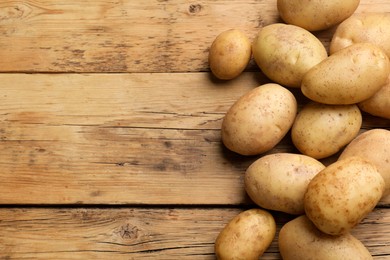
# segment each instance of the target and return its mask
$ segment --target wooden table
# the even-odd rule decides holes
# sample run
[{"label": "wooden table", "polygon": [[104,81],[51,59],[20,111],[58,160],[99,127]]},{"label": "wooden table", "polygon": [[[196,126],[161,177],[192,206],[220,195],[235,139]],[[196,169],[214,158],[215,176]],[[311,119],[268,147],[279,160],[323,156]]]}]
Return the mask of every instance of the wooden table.
[{"label": "wooden table", "polygon": [[[252,61],[243,75],[233,81],[219,81],[210,75],[207,59],[209,46],[219,32],[232,28],[242,29],[252,40],[262,26],[280,21],[274,0],[202,0],[198,1],[160,0],[72,0],[66,1],[50,0],[12,1],[0,1],[0,204],[0,259],[214,259],[213,241],[225,224],[242,210],[254,207],[243,190],[243,176],[246,169],[258,157],[245,157],[234,154],[223,147],[220,140],[221,121],[226,111],[238,97],[255,87],[268,81]],[[378,206],[353,232],[365,244],[376,259],[390,259],[390,197],[386,197]],[[390,12],[390,1],[362,0],[357,12],[371,11]],[[365,115],[362,131],[378,127],[390,129],[390,121]],[[288,136],[271,152],[296,152]],[[276,238],[263,259],[280,259]],[[334,29],[316,33],[327,48]],[[280,228],[291,216],[273,212]],[[305,100],[298,90],[292,90],[303,105]],[[324,161],[330,164],[334,157]]]}]

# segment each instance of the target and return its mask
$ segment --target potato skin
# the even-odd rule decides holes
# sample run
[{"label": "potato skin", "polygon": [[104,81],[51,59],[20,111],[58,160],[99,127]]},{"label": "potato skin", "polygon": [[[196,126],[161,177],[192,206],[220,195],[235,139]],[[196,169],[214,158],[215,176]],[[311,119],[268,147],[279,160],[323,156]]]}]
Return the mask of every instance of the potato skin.
[{"label": "potato skin", "polygon": [[366,215],[372,211],[382,196],[385,186],[384,180],[373,164],[358,157],[351,157],[341,160],[339,160],[328,166],[314,177],[310,183],[304,197],[304,206],[307,217],[313,222],[318,229],[327,234],[334,235],[340,235],[348,232],[360,222]]},{"label": "potato skin", "polygon": [[358,135],[360,129],[362,124],[362,115],[357,105],[329,105],[313,102],[306,104],[298,114],[291,129],[291,135],[293,143],[298,150],[302,153],[317,159],[320,159],[328,157],[338,152]]},{"label": "potato skin", "polygon": [[259,209],[250,209],[239,214],[230,221],[223,229],[218,236],[215,243],[215,253],[218,260],[257,260],[266,250],[274,239],[276,231],[276,224],[272,215],[267,211]]},{"label": "potato skin", "polygon": [[307,72],[303,79],[301,89],[305,96],[314,101],[327,104],[355,104],[367,99],[374,95],[385,84],[390,73],[390,65],[388,57],[381,48],[369,43],[358,43],[352,45],[337,52],[330,56]]},{"label": "potato skin", "polygon": [[383,129],[371,129],[359,135],[349,144],[346,147],[340,155],[338,160],[342,160],[354,156],[359,156],[370,162],[375,165],[378,171],[382,176],[385,182],[385,189],[383,197],[390,195],[390,131]]},{"label": "potato skin", "polygon": [[222,141],[227,148],[242,155],[253,155],[260,154],[272,149],[288,132],[295,118],[297,110],[297,102],[293,94],[285,88],[277,84],[269,83],[258,87],[250,91],[238,99],[227,112],[223,120],[221,129]]},{"label": "potato skin", "polygon": [[261,207],[266,209],[280,211],[291,214],[304,214],[303,198],[310,180],[320,171],[326,167],[322,163],[308,156],[299,154],[285,153],[277,153],[264,156],[257,160],[248,167],[245,174],[245,189],[252,200]]},{"label": "potato skin", "polygon": [[339,236],[334,236],[328,235],[318,230],[312,222],[304,215],[290,221],[283,226],[280,231],[278,241],[280,253],[283,259],[284,260],[309,260],[313,259],[330,260],[369,260],[373,258],[365,246],[349,232]]},{"label": "potato skin", "polygon": [[277,7],[281,18],[287,23],[296,25],[311,31],[317,31],[326,29],[341,22],[351,16],[357,8],[361,0],[345,0],[341,1],[335,0],[329,0],[325,1],[321,0],[277,0]]},{"label": "potato skin", "polygon": [[255,39],[253,45],[253,55],[257,64],[264,74],[275,82],[290,87],[300,87],[302,80],[304,74],[315,65],[328,57],[326,49],[320,41],[312,34],[306,30],[297,26],[278,23],[269,25],[262,28]]},{"label": "potato skin", "polygon": [[210,48],[209,53],[209,65],[212,72],[217,78],[225,80],[233,79],[234,78],[241,74],[246,67],[250,60],[251,56],[251,43],[245,34],[240,31],[236,29],[230,29],[219,34],[213,42]]},{"label": "potato skin", "polygon": [[332,38],[330,45],[330,54],[332,54],[355,43],[360,43],[365,42],[374,44],[382,48],[390,59],[390,13],[360,13],[358,14],[354,14],[339,25],[336,30]]}]

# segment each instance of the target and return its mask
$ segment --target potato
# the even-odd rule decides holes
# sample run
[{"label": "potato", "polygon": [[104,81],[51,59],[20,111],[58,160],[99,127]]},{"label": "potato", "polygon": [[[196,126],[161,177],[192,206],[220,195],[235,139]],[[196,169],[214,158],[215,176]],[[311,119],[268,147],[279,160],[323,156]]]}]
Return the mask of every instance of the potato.
[{"label": "potato", "polygon": [[250,165],[245,174],[245,189],[252,200],[258,205],[266,209],[280,211],[292,214],[304,214],[303,198],[310,180],[320,171],[326,167],[322,163],[310,157],[300,154],[280,153],[263,156]]},{"label": "potato", "polygon": [[244,33],[236,29],[230,29],[218,35],[211,45],[209,52],[209,65],[212,72],[217,78],[225,80],[233,79],[242,73],[242,72],[246,67],[250,60],[251,56],[251,43]]},{"label": "potato", "polygon": [[328,105],[314,102],[310,102],[304,106],[297,116],[291,130],[291,136],[293,143],[298,150],[302,153],[317,159],[320,159],[328,157],[338,152],[358,135],[360,129],[362,124],[362,115],[357,105]]},{"label": "potato", "polygon": [[376,45],[382,48],[389,58],[390,56],[390,13],[361,13],[359,14],[355,14],[341,23],[337,28],[330,43],[330,52],[331,54],[336,52],[355,43],[368,42]]},{"label": "potato", "polygon": [[360,0],[345,0],[341,1],[337,0],[329,0],[325,1],[321,0],[277,0],[277,7],[281,18],[287,23],[296,25],[311,31],[324,30],[343,21],[352,15],[358,7]]},{"label": "potato", "polygon": [[351,104],[358,103],[371,97],[385,84],[390,73],[390,65],[389,60],[385,53],[378,47],[369,43],[356,43],[335,53],[314,67],[306,73],[303,79],[301,89],[304,95],[313,100],[321,103],[330,104]]},{"label": "potato", "polygon": [[339,157],[339,161],[353,156],[359,156],[369,161],[376,166],[377,170],[382,176],[385,182],[386,186],[383,196],[387,196],[390,195],[390,131],[383,129],[373,129],[365,132],[359,135],[349,144],[348,144]]},{"label": "potato", "polygon": [[222,139],[225,146],[232,151],[244,155],[254,155],[263,153],[271,149],[286,135],[294,121],[297,110],[297,103],[293,94],[285,88],[277,84],[269,83],[258,87],[250,91],[238,99],[227,112],[223,120],[221,129]]},{"label": "potato", "polygon": [[388,119],[390,119],[390,75],[387,82],[387,83],[379,89],[379,91],[375,93],[372,97],[359,103],[358,105],[361,110],[372,115]]},{"label": "potato", "polygon": [[307,217],[303,215],[290,221],[283,226],[280,231],[278,241],[280,253],[283,259],[284,260],[309,260],[313,259],[330,260],[366,260],[373,259],[370,253],[362,243],[352,235],[349,232],[339,236],[333,236],[325,234],[317,229]]},{"label": "potato", "polygon": [[264,74],[275,82],[290,87],[300,87],[302,80],[304,74],[315,65],[328,57],[326,49],[323,45],[313,34],[299,27],[293,25],[279,24],[267,25],[261,29],[254,41],[253,46],[253,55],[257,64]]},{"label": "potato", "polygon": [[372,211],[382,196],[385,186],[384,180],[373,164],[358,157],[349,157],[345,159],[336,161],[317,174],[310,182],[304,197],[304,206],[306,214],[311,221],[323,232],[332,235],[340,235],[349,231],[359,223],[366,215]]},{"label": "potato", "polygon": [[242,212],[232,219],[224,228],[217,237],[215,244],[215,252],[217,259],[224,260],[232,259],[237,260],[257,260],[266,250],[274,239],[276,231],[276,226],[275,221],[272,215],[266,211],[259,209],[251,209]]}]

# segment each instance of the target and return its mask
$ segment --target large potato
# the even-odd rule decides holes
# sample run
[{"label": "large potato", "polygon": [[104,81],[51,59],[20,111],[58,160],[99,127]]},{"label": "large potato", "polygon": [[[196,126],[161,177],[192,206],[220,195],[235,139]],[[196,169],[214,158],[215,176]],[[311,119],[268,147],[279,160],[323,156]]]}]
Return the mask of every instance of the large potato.
[{"label": "large potato", "polygon": [[266,250],[274,239],[276,231],[276,224],[272,215],[266,211],[259,209],[250,209],[239,214],[230,221],[219,234],[215,243],[215,252],[217,259],[224,260],[257,260]]},{"label": "large potato", "polygon": [[280,253],[283,259],[284,260],[310,260],[314,259],[327,260],[368,260],[373,259],[370,253],[362,243],[352,235],[349,232],[339,236],[333,236],[325,234],[317,229],[307,217],[303,215],[295,219],[290,221],[283,226],[280,231],[278,241]]},{"label": "large potato", "polygon": [[278,0],[277,3],[278,10],[281,17],[286,23],[297,25],[310,31],[324,30],[343,21],[352,15],[358,7],[360,0],[326,0],[328,1],[320,0]]},{"label": "large potato", "polygon": [[254,41],[253,46],[253,55],[256,62],[259,67],[265,75],[274,81],[280,84],[291,87],[300,87],[302,80],[304,74],[315,65],[328,57],[327,52],[324,46],[316,37],[306,30],[296,26],[283,24],[279,23],[266,26],[261,29]]},{"label": "large potato", "polygon": [[352,45],[337,52],[330,56],[307,72],[303,79],[301,89],[304,95],[313,100],[321,103],[330,104],[354,104],[367,99],[374,95],[385,84],[390,73],[390,65],[388,57],[381,48],[369,43],[358,43]]},{"label": "large potato", "polygon": [[382,176],[385,182],[386,186],[383,196],[390,196],[390,131],[383,129],[373,129],[365,132],[359,135],[349,144],[348,144],[339,157],[339,161],[353,156],[359,156],[369,161],[375,165],[378,171]]},{"label": "large potato", "polygon": [[209,53],[209,65],[212,72],[216,77],[220,79],[227,80],[232,79],[238,76],[246,67],[250,60],[251,54],[251,43],[244,33],[236,29],[233,29],[220,33],[213,42],[210,48]]},{"label": "large potato", "polygon": [[361,102],[358,105],[361,110],[370,114],[376,116],[388,119],[390,119],[390,78],[389,76],[387,83],[382,87],[373,96],[368,99]]},{"label": "large potato", "polygon": [[244,155],[254,155],[263,153],[271,149],[286,135],[294,121],[297,110],[297,103],[293,94],[285,88],[277,84],[270,83],[258,87],[250,91],[237,100],[227,112],[223,120],[221,129],[222,133],[222,141],[227,148],[237,153]]},{"label": "large potato", "polygon": [[291,135],[293,143],[298,150],[302,153],[317,159],[320,159],[328,157],[336,153],[355,138],[358,134],[362,124],[362,115],[357,105],[329,105],[313,102],[311,102],[304,106],[297,116],[291,130]]},{"label": "large potato", "polygon": [[306,214],[311,221],[323,232],[332,235],[338,235],[346,233],[359,223],[368,213],[372,211],[382,196],[385,186],[384,180],[373,164],[358,157],[350,157],[338,161],[330,165],[316,175],[309,184],[304,199],[304,206]]},{"label": "large potato", "polygon": [[372,43],[382,48],[390,58],[390,13],[361,13],[359,14],[355,14],[341,23],[337,28],[334,34],[330,44],[330,54],[335,53],[335,52],[351,45],[355,43],[365,42]]},{"label": "large potato", "polygon": [[257,160],[249,166],[245,174],[245,188],[249,196],[257,205],[270,210],[275,210],[285,212],[291,214],[304,214],[303,198],[310,180],[320,171],[326,167],[322,163],[310,157],[300,154],[278,153],[265,156]]}]

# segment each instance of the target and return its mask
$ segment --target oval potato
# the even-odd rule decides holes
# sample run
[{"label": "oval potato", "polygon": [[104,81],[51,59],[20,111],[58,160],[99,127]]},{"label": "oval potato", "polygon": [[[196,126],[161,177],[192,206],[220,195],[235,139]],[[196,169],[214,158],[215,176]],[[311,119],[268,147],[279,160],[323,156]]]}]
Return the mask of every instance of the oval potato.
[{"label": "oval potato", "polygon": [[291,135],[293,143],[298,150],[302,153],[317,159],[320,159],[328,157],[338,152],[358,135],[360,129],[362,124],[362,115],[357,105],[329,105],[313,102],[306,104],[298,114],[291,129]]},{"label": "oval potato", "polygon": [[331,236],[319,231],[307,217],[303,215],[292,220],[285,224],[281,229],[279,233],[278,243],[281,256],[282,256],[283,260],[309,260],[313,259],[330,260],[368,260],[373,259],[370,253],[362,243],[352,235],[348,233],[338,236]]},{"label": "oval potato", "polygon": [[321,0],[277,0],[277,7],[281,18],[287,23],[296,25],[311,31],[324,30],[345,20],[353,14],[359,5],[360,0],[345,0],[341,1],[337,0],[329,0],[325,1]]},{"label": "oval potato", "polygon": [[223,229],[218,236],[215,243],[215,252],[217,259],[224,260],[257,260],[265,251],[274,239],[276,231],[276,224],[272,215],[267,211],[259,209],[251,209],[242,212],[232,219]]},{"label": "oval potato", "polygon": [[327,104],[355,104],[367,99],[374,95],[385,84],[390,73],[390,65],[388,57],[381,48],[369,43],[358,43],[352,45],[337,52],[330,56],[307,72],[303,79],[301,89],[305,96],[314,101]]},{"label": "oval potato", "polygon": [[256,62],[259,67],[266,76],[275,82],[290,87],[300,87],[302,80],[304,74],[315,65],[328,57],[326,49],[320,41],[311,33],[297,26],[278,23],[269,25],[262,28],[255,39],[253,45],[253,55]]},{"label": "oval potato", "polygon": [[382,196],[385,186],[384,180],[373,164],[358,157],[350,157],[338,161],[328,166],[314,177],[309,184],[304,197],[304,206],[307,217],[313,222],[318,229],[327,234],[334,235],[340,235],[350,231],[354,227],[369,213],[373,210]]},{"label": "oval potato", "polygon": [[294,121],[297,110],[297,102],[293,94],[285,88],[277,84],[269,83],[258,87],[250,91],[238,99],[227,112],[223,120],[221,130],[222,140],[225,146],[232,151],[244,155],[254,155],[263,153],[273,148],[286,135]]},{"label": "oval potato", "polygon": [[241,74],[246,67],[250,60],[251,56],[251,43],[244,33],[236,29],[233,29],[220,33],[213,42],[210,48],[209,53],[209,65],[212,72],[217,78],[225,80],[233,79],[234,78]]},{"label": "oval potato", "polygon": [[330,45],[330,53],[332,54],[355,43],[368,42],[376,45],[382,48],[390,59],[390,13],[361,13],[353,15],[341,23],[337,28],[332,38]]},{"label": "oval potato", "polygon": [[322,163],[308,156],[299,154],[283,153],[277,153],[264,156],[257,160],[248,167],[245,174],[245,189],[252,200],[261,207],[266,209],[280,211],[291,214],[304,214],[303,198],[310,180],[320,171],[326,167]]},{"label": "oval potato", "polygon": [[382,176],[385,182],[386,187],[383,196],[390,196],[390,131],[383,129],[371,129],[359,135],[349,144],[346,147],[340,155],[338,160],[342,160],[354,156],[359,156],[370,162],[375,165],[378,171]]}]

